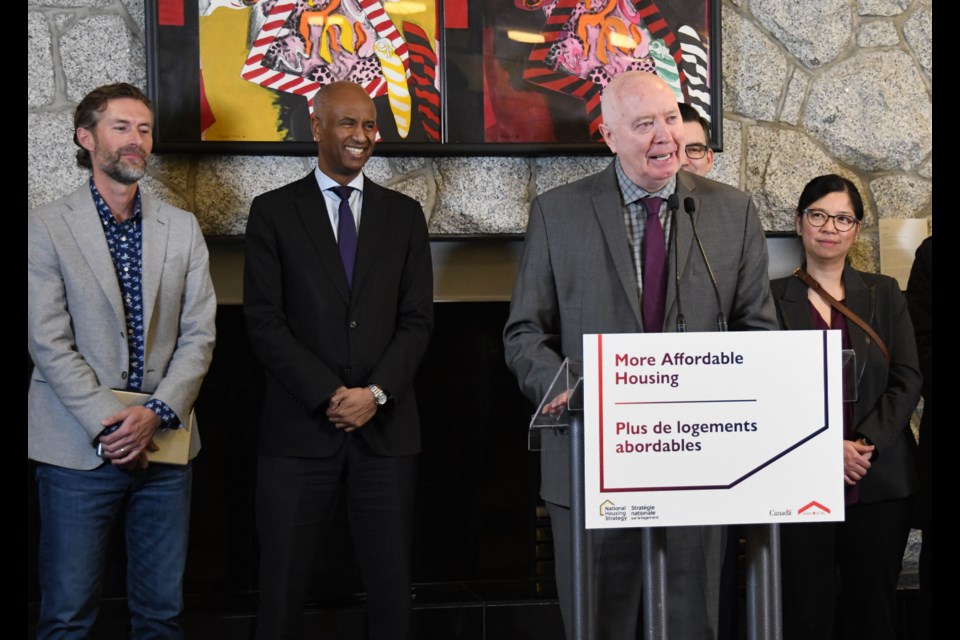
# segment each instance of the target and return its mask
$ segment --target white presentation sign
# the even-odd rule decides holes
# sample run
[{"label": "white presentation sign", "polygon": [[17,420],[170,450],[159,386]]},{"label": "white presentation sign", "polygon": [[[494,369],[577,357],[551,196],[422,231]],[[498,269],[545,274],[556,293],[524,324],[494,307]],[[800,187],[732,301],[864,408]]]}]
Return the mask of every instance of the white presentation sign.
[{"label": "white presentation sign", "polygon": [[841,332],[837,331],[760,331],[720,333],[592,334],[583,336],[586,527],[597,528],[753,523],[839,521],[844,519],[842,432]]}]

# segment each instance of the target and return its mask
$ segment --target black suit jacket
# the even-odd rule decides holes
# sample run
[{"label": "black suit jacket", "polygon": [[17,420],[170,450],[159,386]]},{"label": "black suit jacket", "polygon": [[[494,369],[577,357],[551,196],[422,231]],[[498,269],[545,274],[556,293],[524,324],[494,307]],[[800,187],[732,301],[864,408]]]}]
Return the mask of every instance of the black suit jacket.
[{"label": "black suit jacket", "polygon": [[[914,464],[915,442],[910,426],[910,418],[920,398],[921,378],[913,329],[905,300],[895,279],[882,275],[860,272],[848,266],[844,269],[845,304],[871,326],[888,348],[891,359],[889,366],[867,333],[850,320],[846,322],[852,349],[856,354],[858,398],[854,407],[854,435],[867,437],[876,447],[871,468],[860,482],[860,501],[866,503],[905,497],[914,493],[919,486]],[[807,286],[796,277],[790,276],[772,281],[771,288],[782,328],[789,330],[813,329],[807,297]]]},{"label": "black suit jacket", "polygon": [[918,506],[920,519],[918,523],[921,527],[929,527],[932,514],[932,495],[930,491],[933,483],[932,470],[933,372],[933,313],[932,292],[933,278],[932,236],[928,236],[918,247],[909,278],[906,295],[911,318],[914,327],[921,371],[923,377],[922,396],[924,400],[924,406],[919,428],[919,436],[917,464],[925,493]]},{"label": "black suit jacket", "polygon": [[390,399],[359,432],[375,452],[384,455],[409,455],[420,451],[419,421],[412,385],[413,376],[426,350],[433,324],[432,271],[429,241],[423,210],[415,200],[365,179],[352,291],[348,284],[322,194],[312,171],[305,178],[254,198],[247,226],[244,277],[244,310],[252,349],[265,368],[265,395],[259,440],[261,453],[275,456],[325,457],[338,451],[346,434],[334,428],[324,416],[328,398],[340,386],[354,387],[377,383],[390,394]]}]

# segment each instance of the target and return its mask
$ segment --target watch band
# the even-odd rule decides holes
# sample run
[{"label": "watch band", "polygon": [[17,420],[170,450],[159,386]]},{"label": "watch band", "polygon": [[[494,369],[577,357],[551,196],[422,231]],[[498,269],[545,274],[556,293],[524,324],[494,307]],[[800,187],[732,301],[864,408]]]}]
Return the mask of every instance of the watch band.
[{"label": "watch band", "polygon": [[374,396],[375,401],[378,406],[382,406],[386,404],[388,398],[386,394],[378,385],[374,384],[369,384],[368,388]]}]

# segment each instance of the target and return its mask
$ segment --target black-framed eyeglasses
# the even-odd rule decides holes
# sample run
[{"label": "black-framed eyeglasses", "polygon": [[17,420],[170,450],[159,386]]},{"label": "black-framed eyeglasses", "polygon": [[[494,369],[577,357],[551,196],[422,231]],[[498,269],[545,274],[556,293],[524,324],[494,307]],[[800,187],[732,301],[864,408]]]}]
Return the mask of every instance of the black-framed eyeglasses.
[{"label": "black-framed eyeglasses", "polygon": [[832,215],[820,209],[805,209],[803,212],[812,226],[819,227],[824,226],[828,220],[832,219],[836,230],[842,232],[848,231],[861,222],[854,217],[847,214]]},{"label": "black-framed eyeglasses", "polygon": [[684,150],[687,157],[694,159],[702,159],[706,155],[708,148],[706,145],[698,143],[693,143],[685,146]]}]

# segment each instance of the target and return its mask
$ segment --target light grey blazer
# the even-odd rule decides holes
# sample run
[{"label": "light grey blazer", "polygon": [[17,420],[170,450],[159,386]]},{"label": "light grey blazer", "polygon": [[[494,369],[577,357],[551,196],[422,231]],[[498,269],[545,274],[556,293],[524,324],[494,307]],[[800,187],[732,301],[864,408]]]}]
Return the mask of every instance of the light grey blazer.
[{"label": "light grey blazer", "polygon": [[[124,407],[110,390],[126,388],[129,362],[123,302],[114,267],[89,187],[86,183],[68,197],[28,212],[28,350],[35,365],[28,393],[28,458],[81,471],[103,464],[91,443],[103,428],[101,420]],[[166,204],[142,192],[142,284],[145,342],[143,390],[167,404],[183,421],[189,416],[212,357],[215,338],[216,299],[209,272],[208,250],[194,215]],[[200,449],[199,432],[193,429],[189,457],[194,457]]]},{"label": "light grey blazer", "polygon": [[[564,357],[582,359],[582,335],[593,333],[631,333],[643,331],[635,271],[622,213],[621,197],[613,162],[605,171],[539,195],[532,203],[524,247],[504,334],[505,354],[508,367],[516,374],[522,391],[535,405],[541,400]],[[685,198],[693,198],[697,230],[718,281],[722,305],[730,330],[779,329],[768,280],[768,258],[764,233],[749,195],[726,185],[682,171],[678,173],[676,190],[681,206],[675,221],[679,253],[670,242],[664,331],[674,331],[677,314],[677,295],[674,282],[674,262],[679,254],[681,304],[688,332],[716,331],[717,300],[692,233],[690,218],[684,211]],[[568,439],[564,435],[545,445],[541,458],[541,494],[544,499],[565,506],[569,505]]]}]

